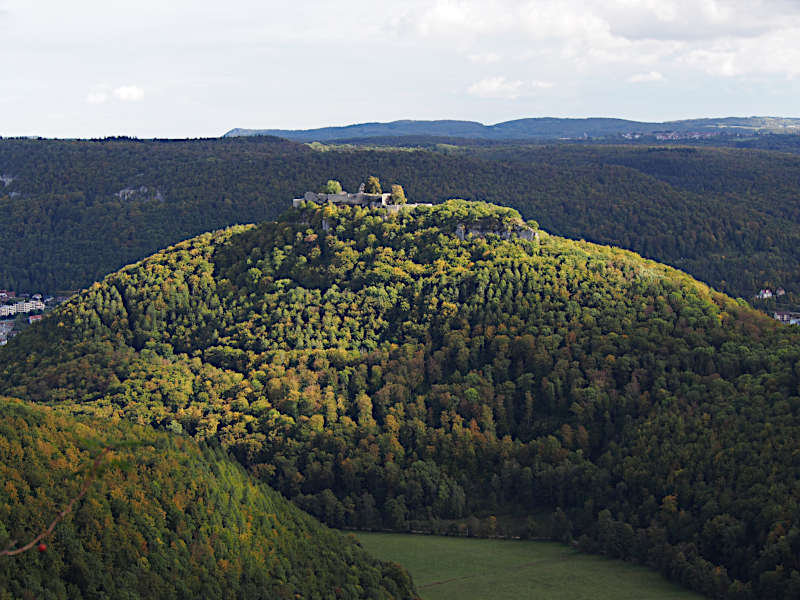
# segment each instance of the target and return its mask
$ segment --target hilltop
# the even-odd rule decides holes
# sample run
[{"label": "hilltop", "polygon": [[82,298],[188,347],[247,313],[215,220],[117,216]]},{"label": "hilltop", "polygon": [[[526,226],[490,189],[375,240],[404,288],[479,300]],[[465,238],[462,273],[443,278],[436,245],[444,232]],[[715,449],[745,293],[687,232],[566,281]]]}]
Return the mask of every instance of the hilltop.
[{"label": "hilltop", "polygon": [[643,122],[613,118],[543,118],[525,118],[489,125],[471,121],[445,120],[418,121],[414,120],[402,120],[385,123],[368,123],[303,130],[265,129],[249,129],[235,128],[226,133],[224,137],[268,135],[304,142],[329,142],[339,140],[356,140],[362,138],[417,136],[435,136],[470,139],[507,140],[557,139],[562,138],[596,138],[648,136],[672,136],[676,139],[684,138],[688,139],[722,135],[750,135],[760,133],[781,133],[800,134],[800,119],[772,117],[738,117],[693,119],[663,122]]},{"label": "hilltop", "polygon": [[708,595],[735,598],[787,598],[800,592],[798,496],[799,467],[791,452],[800,433],[799,375],[800,335],[678,271],[622,250],[548,235],[513,209],[454,200],[440,205],[395,212],[360,206],[301,204],[277,221],[203,234],[108,276],[0,350],[0,391],[84,413],[135,420],[224,445],[248,470],[330,525],[367,528],[498,531],[493,515],[528,516],[526,534],[575,541],[584,549],[643,562]]}]

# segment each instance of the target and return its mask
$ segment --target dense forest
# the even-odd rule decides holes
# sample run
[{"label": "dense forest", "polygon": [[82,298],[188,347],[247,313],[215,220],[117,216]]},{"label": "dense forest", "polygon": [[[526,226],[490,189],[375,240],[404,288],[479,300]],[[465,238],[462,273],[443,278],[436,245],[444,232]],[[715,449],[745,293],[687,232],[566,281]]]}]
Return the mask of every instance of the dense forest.
[{"label": "dense forest", "polygon": [[645,563],[714,598],[779,598],[800,597],[800,463],[795,445],[800,433],[800,334],[678,271],[623,250],[550,236],[512,209],[459,200],[391,215],[358,207],[310,206],[288,212],[278,221],[208,233],[176,245],[95,284],[0,350],[0,392],[108,419],[118,418],[223,446],[249,471],[331,526],[404,530],[423,526],[462,534],[461,521],[507,514],[528,514],[530,534],[577,542],[582,548]]},{"label": "dense forest", "polygon": [[667,148],[682,147],[705,148],[730,148],[779,151],[785,153],[800,153],[800,134],[760,134],[751,136],[733,135],[721,135],[708,138],[697,138],[685,137],[675,140],[659,139],[654,135],[644,135],[640,137],[609,136],[602,138],[588,138],[524,140],[492,139],[447,135],[387,135],[353,138],[340,138],[324,142],[317,141],[309,143],[314,147],[340,148],[344,147],[379,148],[416,148],[451,152],[455,149],[490,147],[495,148],[544,148],[553,146],[594,147],[610,146],[636,148]]},{"label": "dense forest", "polygon": [[89,484],[87,495],[76,503],[76,508],[33,550],[15,555],[0,555],[0,598],[156,598],[171,599],[220,598],[370,598],[414,598],[410,579],[399,566],[373,560],[354,541],[324,527],[263,484],[255,483],[218,445],[201,447],[186,437],[168,435],[122,421],[78,418],[50,409],[35,407],[18,400],[0,398],[0,549],[20,546],[41,532]]},{"label": "dense forest", "polygon": [[552,233],[623,247],[676,267],[733,296],[751,298],[762,287],[781,287],[800,298],[800,216],[796,206],[800,188],[800,157],[781,153],[734,149],[580,145],[528,146],[435,146],[427,150],[405,149],[311,147],[273,138],[257,137],[210,140],[146,141],[127,139],[76,141],[0,139],[0,241],[5,253],[0,269],[0,287],[30,292],[78,289],[161,248],[205,231],[278,217],[293,198],[334,176],[353,192],[368,172],[403,185],[412,201],[439,202],[454,197],[508,204]]}]

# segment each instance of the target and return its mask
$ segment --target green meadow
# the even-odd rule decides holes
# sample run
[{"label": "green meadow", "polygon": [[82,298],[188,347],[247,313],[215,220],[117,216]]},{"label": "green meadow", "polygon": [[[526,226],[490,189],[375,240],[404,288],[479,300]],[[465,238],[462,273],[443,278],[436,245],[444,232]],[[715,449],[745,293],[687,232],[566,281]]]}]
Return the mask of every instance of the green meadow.
[{"label": "green meadow", "polygon": [[456,599],[461,600],[483,599],[504,600],[536,599],[541,600],[689,600],[703,597],[669,582],[659,574],[645,567],[594,555],[582,554],[565,545],[551,542],[466,538],[419,535],[357,532],[356,536],[366,550],[379,558],[397,562],[409,569],[422,600]]}]

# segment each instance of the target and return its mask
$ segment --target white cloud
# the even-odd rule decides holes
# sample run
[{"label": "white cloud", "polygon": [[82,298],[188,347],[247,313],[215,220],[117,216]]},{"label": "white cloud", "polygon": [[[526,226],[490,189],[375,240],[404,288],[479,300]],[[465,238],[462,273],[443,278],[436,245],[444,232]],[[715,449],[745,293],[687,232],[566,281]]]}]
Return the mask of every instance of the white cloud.
[{"label": "white cloud", "polygon": [[613,6],[615,4],[628,11],[641,10],[651,13],[658,20],[664,22],[674,21],[677,15],[677,8],[675,2],[668,0],[612,0],[609,5]]},{"label": "white cloud", "polygon": [[490,98],[515,99],[520,96],[520,92],[523,85],[522,80],[514,80],[510,81],[501,76],[487,78],[474,83],[467,90],[468,94],[482,98]]},{"label": "white cloud", "polygon": [[686,40],[699,42],[725,38],[749,38],[777,30],[797,22],[800,17],[798,4],[783,0],[609,0],[603,8],[595,8],[607,18],[614,33],[632,39]]},{"label": "white cloud", "polygon": [[641,73],[635,74],[628,78],[627,81],[633,83],[643,83],[663,81],[664,77],[660,72],[656,71],[651,71],[646,73]]},{"label": "white cloud", "polygon": [[120,86],[113,90],[113,95],[119,100],[127,102],[134,102],[141,101],[144,97],[144,90],[136,85],[127,85],[125,86]]},{"label": "white cloud", "polygon": [[136,102],[141,101],[144,97],[144,90],[136,85],[124,85],[111,89],[110,85],[104,83],[95,85],[85,97],[85,101],[90,104],[96,105],[105,104],[111,100],[115,100],[125,102]]},{"label": "white cloud", "polygon": [[422,11],[418,11],[417,7],[411,8],[405,18],[412,23],[417,32],[425,36],[461,36],[471,34],[484,34],[506,30],[513,26],[512,15],[507,8],[508,0],[486,0],[479,2],[472,0],[437,0],[433,5]]},{"label": "white cloud", "polygon": [[[571,68],[587,71],[600,65],[614,64],[646,67],[645,75],[676,67],[689,68],[719,77],[748,76],[764,73],[794,77],[800,73],[796,32],[800,31],[800,3],[795,0],[570,0],[436,0],[429,4],[420,0],[409,8],[405,18],[415,24],[410,31],[432,44],[445,44],[456,48],[476,64],[499,63],[500,56],[519,61],[520,56],[547,57],[562,72]],[[488,79],[505,90],[510,82],[497,82]],[[475,51],[488,46],[496,50],[490,53]]]},{"label": "white cloud", "polygon": [[86,102],[90,104],[102,104],[106,102],[109,96],[104,92],[90,92],[86,97]]},{"label": "white cloud", "polygon": [[515,26],[520,27],[523,32],[537,40],[550,40],[554,39],[571,40],[591,40],[597,42],[606,43],[613,37],[610,32],[610,24],[599,15],[589,10],[584,10],[578,7],[557,2],[546,1],[525,3],[516,10],[518,18],[514,20]]},{"label": "white cloud", "polygon": [[474,63],[479,64],[491,64],[500,61],[502,57],[498,54],[494,52],[487,52],[485,53],[477,53],[468,55],[467,59]]},{"label": "white cloud", "polygon": [[737,53],[731,50],[715,49],[695,49],[688,53],[683,59],[686,64],[704,71],[710,75],[727,77],[731,77],[742,74],[741,70],[737,65]]},{"label": "white cloud", "polygon": [[744,40],[721,40],[715,43],[692,49],[680,58],[682,63],[715,76],[730,77],[744,76],[761,78],[775,76],[791,79],[800,76],[800,45],[796,42],[800,37],[800,26],[788,28]]},{"label": "white cloud", "polygon": [[483,79],[470,85],[466,93],[480,98],[493,99],[505,99],[512,100],[524,95],[527,95],[538,89],[547,89],[553,87],[553,83],[545,81],[533,81],[525,82],[521,80],[509,80],[503,76],[496,76]]}]

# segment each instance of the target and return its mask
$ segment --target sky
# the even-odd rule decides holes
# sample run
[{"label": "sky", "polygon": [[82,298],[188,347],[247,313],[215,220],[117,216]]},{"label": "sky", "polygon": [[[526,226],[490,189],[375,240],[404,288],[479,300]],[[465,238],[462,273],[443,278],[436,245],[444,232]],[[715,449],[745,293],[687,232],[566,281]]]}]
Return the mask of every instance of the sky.
[{"label": "sky", "polygon": [[768,115],[800,118],[800,0],[410,0],[387,2],[380,0],[260,0],[0,0],[0,136],[93,137],[124,135],[143,137],[214,137],[234,127],[298,129],[400,119],[463,119],[490,123],[536,116],[575,117],[602,116],[654,121],[702,117]]}]

